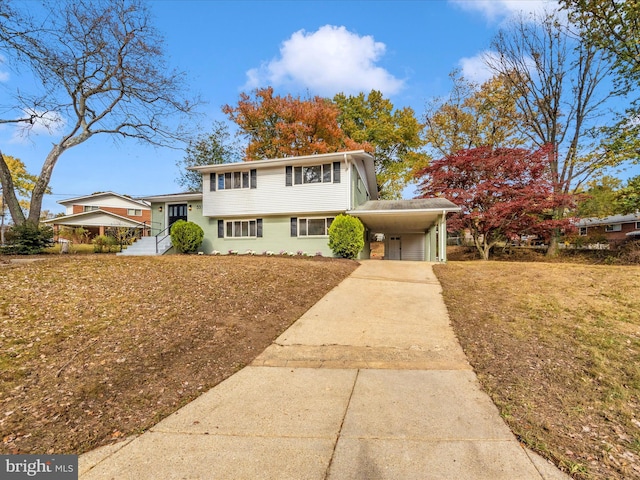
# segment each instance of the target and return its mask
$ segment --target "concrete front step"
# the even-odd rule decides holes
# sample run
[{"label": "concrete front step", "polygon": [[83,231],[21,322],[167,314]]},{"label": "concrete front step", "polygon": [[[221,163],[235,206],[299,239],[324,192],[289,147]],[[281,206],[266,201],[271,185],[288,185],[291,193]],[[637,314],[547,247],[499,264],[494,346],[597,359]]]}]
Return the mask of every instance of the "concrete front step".
[{"label": "concrete front step", "polygon": [[144,237],[139,239],[134,243],[118,254],[118,255],[131,256],[149,256],[162,255],[172,247],[171,242],[165,240],[158,244],[157,252],[156,249],[156,237]]}]

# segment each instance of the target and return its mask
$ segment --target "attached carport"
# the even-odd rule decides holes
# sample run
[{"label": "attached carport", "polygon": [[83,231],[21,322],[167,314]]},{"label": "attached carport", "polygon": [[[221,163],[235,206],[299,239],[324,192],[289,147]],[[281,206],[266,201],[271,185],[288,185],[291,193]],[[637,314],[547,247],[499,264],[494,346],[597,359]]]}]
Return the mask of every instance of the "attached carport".
[{"label": "attached carport", "polygon": [[448,200],[441,198],[429,199],[393,200],[371,200],[346,213],[360,219],[371,234],[384,234],[385,242],[385,259],[396,260],[415,260],[435,262],[445,262],[447,241],[446,226],[446,214],[453,212],[459,212],[460,208]]}]

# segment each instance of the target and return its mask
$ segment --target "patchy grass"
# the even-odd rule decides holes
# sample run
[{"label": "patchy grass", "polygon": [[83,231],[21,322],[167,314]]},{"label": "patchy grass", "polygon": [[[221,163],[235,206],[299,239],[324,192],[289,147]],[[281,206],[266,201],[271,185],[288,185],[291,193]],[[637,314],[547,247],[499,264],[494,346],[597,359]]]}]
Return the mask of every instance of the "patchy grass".
[{"label": "patchy grass", "polygon": [[[93,244],[89,244],[75,243],[71,242],[69,246],[69,254],[91,254],[95,253]],[[61,244],[57,243],[50,248],[45,249],[45,253],[50,254],[61,254]]]},{"label": "patchy grass", "polygon": [[547,263],[470,261],[435,266],[436,273],[443,286],[445,299],[455,331],[485,390],[489,393],[513,431],[525,444],[549,458],[575,478],[622,479],[640,478],[640,267],[632,267]]},{"label": "patchy grass", "polygon": [[35,262],[9,263],[0,257],[0,422],[0,453],[80,453],[146,429],[252,361],[284,330],[356,267],[357,262],[318,258],[214,257],[208,256],[122,257],[110,255],[49,256]]}]

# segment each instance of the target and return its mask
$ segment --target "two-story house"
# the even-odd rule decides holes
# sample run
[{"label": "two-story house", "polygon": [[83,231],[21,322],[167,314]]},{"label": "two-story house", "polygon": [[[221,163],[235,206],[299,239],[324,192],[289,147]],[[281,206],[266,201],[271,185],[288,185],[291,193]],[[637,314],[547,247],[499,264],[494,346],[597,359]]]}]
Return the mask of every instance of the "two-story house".
[{"label": "two-story house", "polygon": [[203,192],[162,195],[144,198],[152,207],[152,235],[167,236],[170,224],[179,219],[193,221],[203,228],[205,235],[201,250],[206,253],[286,252],[333,256],[328,244],[328,229],[337,215],[346,213],[360,218],[367,229],[362,259],[369,256],[369,239],[375,234],[384,234],[387,259],[442,261],[446,260],[446,214],[460,209],[446,199],[431,199],[388,201],[378,200],[373,156],[361,150],[344,152],[213,165],[191,168],[203,174]]},{"label": "two-story house", "polygon": [[108,191],[62,200],[57,202],[65,207],[65,215],[43,222],[52,225],[56,234],[63,228],[74,229],[80,227],[88,231],[88,238],[105,234],[109,228],[117,228],[124,227],[139,230],[139,237],[146,234],[150,231],[151,209],[147,202]]}]

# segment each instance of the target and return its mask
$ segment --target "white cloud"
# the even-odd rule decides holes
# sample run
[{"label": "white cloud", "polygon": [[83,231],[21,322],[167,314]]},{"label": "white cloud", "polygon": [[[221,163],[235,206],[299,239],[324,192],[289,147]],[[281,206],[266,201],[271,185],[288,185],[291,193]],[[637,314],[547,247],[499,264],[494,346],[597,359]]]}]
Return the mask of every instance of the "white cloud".
[{"label": "white cloud", "polygon": [[307,88],[314,93],[330,96],[340,92],[353,94],[374,89],[382,91],[386,95],[391,95],[401,90],[404,82],[376,64],[385,54],[386,48],[384,43],[376,42],[372,36],[360,36],[349,31],[344,27],[326,25],[314,32],[297,31],[287,40],[283,42],[280,48],[280,57],[247,72],[247,82],[243,88],[250,89],[270,85],[276,86],[289,85]]},{"label": "white cloud", "polygon": [[485,58],[488,56],[495,55],[495,52],[488,51],[484,51],[472,57],[464,57],[458,61],[462,73],[465,79],[481,84],[490,79],[493,75],[493,73],[487,65]]},{"label": "white cloud", "polygon": [[24,110],[22,118],[28,117],[35,114],[33,124],[25,123],[18,123],[11,139],[11,143],[24,143],[28,136],[41,134],[52,135],[60,131],[66,123],[59,113],[51,111],[46,112],[35,110]]},{"label": "white cloud", "polygon": [[[458,64],[464,77],[468,80],[481,84],[487,81],[494,76],[494,72],[487,64],[499,65],[499,56],[497,52],[489,50],[485,50],[472,57],[465,57],[459,60]],[[525,57],[522,67],[528,70],[531,75],[536,75],[536,66],[534,60],[530,57]]]},{"label": "white cloud", "polygon": [[448,0],[452,3],[459,6],[465,10],[475,12],[480,12],[491,21],[512,17],[521,13],[527,14],[540,14],[548,10],[557,10],[559,6],[558,0]]}]

